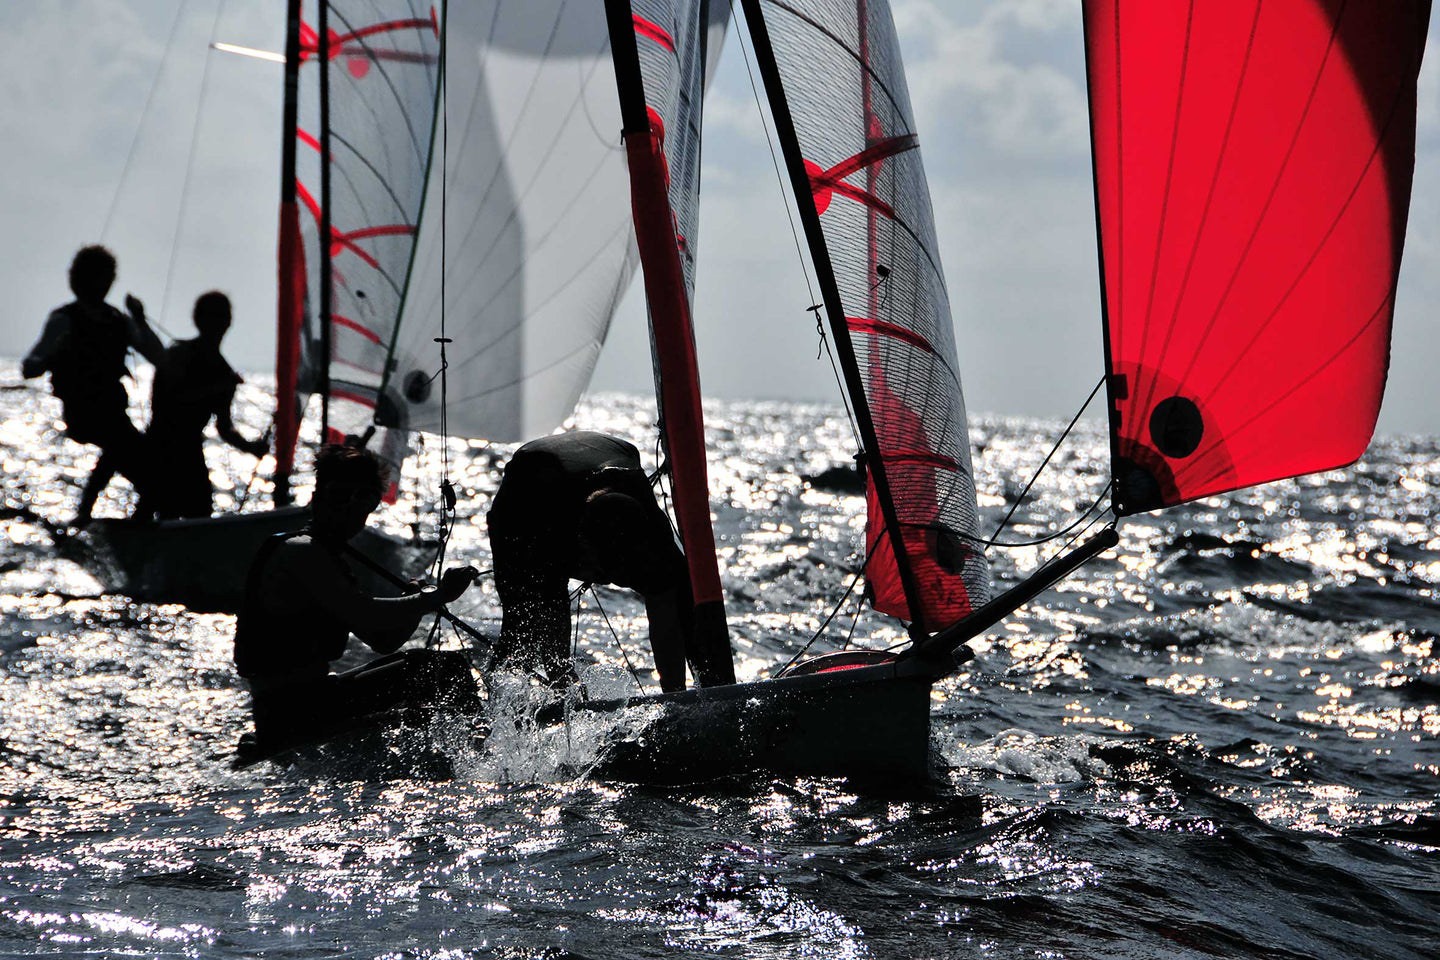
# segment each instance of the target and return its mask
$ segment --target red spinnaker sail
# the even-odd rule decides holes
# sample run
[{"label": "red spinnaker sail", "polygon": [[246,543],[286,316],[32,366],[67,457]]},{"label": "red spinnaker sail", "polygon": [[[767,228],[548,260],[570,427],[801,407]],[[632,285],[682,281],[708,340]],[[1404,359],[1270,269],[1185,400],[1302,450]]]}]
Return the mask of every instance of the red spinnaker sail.
[{"label": "red spinnaker sail", "polygon": [[1430,14],[1430,0],[1236,0],[1228,3],[1085,0],[1084,11],[1098,219],[1100,229],[1117,512],[1135,513],[1253,484],[1340,466],[1359,458],[1372,435],[1385,382],[1395,290],[1406,226],[1414,158],[1417,77]]},{"label": "red spinnaker sail", "polygon": [[[894,24],[886,0],[757,0],[744,5],[759,47],[762,26],[774,61],[788,110],[777,109],[777,120],[788,112],[804,169],[799,204],[813,204],[814,219],[802,208],[837,346],[864,433],[866,412],[874,427],[865,455],[869,473],[866,580],[876,609],[938,631],[962,619],[989,597],[989,569],[980,545],[967,424],[947,290],[941,268],[928,187]],[[826,261],[834,278],[823,275]]]}]

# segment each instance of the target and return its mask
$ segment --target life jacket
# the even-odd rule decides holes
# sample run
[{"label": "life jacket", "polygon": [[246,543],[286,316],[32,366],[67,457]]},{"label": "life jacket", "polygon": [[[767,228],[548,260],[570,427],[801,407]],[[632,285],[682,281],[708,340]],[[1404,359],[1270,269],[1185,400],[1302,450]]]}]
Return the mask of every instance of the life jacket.
[{"label": "life jacket", "polygon": [[92,308],[74,301],[56,310],[67,319],[67,330],[49,361],[52,390],[57,397],[67,403],[82,402],[88,399],[111,398],[127,372],[126,358],[131,342],[129,319],[107,302]]},{"label": "life jacket", "polygon": [[212,417],[228,411],[237,386],[243,381],[216,349],[207,347],[198,339],[176,341],[166,351],[156,370],[152,393],[150,433],[168,438],[191,440],[199,447],[204,429]]},{"label": "life jacket", "polygon": [[[238,673],[247,679],[280,680],[290,677],[311,677],[327,675],[330,662],[342,656],[348,643],[349,629],[316,606],[294,614],[281,615],[269,610],[263,601],[264,571],[277,549],[293,537],[311,534],[307,529],[269,536],[259,550],[248,571],[244,597],[236,628],[234,658]],[[316,539],[332,555],[347,577],[354,577],[336,550]]]}]

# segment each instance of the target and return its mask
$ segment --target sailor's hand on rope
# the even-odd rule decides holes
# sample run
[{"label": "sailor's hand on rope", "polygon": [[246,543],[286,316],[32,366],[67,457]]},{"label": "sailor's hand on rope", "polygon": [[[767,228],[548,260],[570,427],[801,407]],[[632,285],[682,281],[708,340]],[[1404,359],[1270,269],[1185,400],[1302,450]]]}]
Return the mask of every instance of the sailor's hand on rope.
[{"label": "sailor's hand on rope", "polygon": [[479,571],[470,566],[447,569],[442,575],[433,595],[441,605],[447,604],[458,598],[479,577]]}]

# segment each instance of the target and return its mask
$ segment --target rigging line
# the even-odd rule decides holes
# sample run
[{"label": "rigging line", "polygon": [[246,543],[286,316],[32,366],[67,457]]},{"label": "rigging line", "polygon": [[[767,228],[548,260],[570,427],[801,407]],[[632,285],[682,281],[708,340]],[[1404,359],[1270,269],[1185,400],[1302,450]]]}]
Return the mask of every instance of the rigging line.
[{"label": "rigging line", "polygon": [[[600,601],[598,593],[592,584],[588,586],[590,593],[625,662],[628,670],[637,687],[643,695],[645,687],[639,676],[638,670],[634,666],[626,650]],[[577,619],[577,638],[576,647],[578,651],[578,616]]]},{"label": "rigging line", "polygon": [[840,647],[841,651],[849,649],[853,641],[855,632],[860,618],[864,611],[865,603],[863,594],[857,598],[857,608],[851,620],[850,630],[848,631],[845,643]]},{"label": "rigging line", "polygon": [[[828,626],[839,613],[867,569],[876,549],[886,538],[887,528],[882,525],[873,542],[867,544],[863,562],[852,576],[851,583],[830,614],[808,641],[775,675],[782,673],[796,662],[819,638]],[[853,637],[855,623],[852,619],[850,636]],[[861,611],[857,610],[856,619]],[[861,601],[863,609],[863,596]]]},{"label": "rigging line", "polygon": [[140,140],[141,133],[146,126],[165,67],[169,62],[185,6],[184,0],[177,0],[175,13],[162,56],[142,109],[139,121],[136,128],[100,234],[102,244],[109,233],[118,208],[121,194],[128,179]]},{"label": "rigging line", "polygon": [[[784,183],[769,127],[765,122],[765,115],[755,82],[750,59],[743,32],[736,30],[736,35],[739,42],[760,120],[770,154],[786,212],[801,269],[806,283],[808,294],[813,304],[815,300],[814,290],[805,263],[803,251],[794,222],[787,196],[784,189]],[[734,0],[729,0],[732,23],[735,19]]]},{"label": "rigging line", "polygon": [[1006,549],[1036,546],[1052,541],[1067,534],[1092,513],[1103,503],[1115,483],[1112,478],[1101,491],[1093,503],[1081,513],[1078,519],[1069,526],[1053,533],[1030,541],[1006,542],[986,542],[957,531],[949,531],[954,535],[964,539]]},{"label": "rigging line", "polygon": [[990,538],[986,545],[996,545],[996,540],[1006,527],[1020,505],[1053,457],[1106,382],[1106,375],[1102,376],[1087,399],[1071,420],[1028,482]]},{"label": "rigging line", "polygon": [[[186,167],[171,245],[170,257],[161,297],[161,307],[158,316],[166,316],[168,308],[168,300],[174,271],[177,262],[185,215],[188,204],[190,187],[192,183],[203,110],[209,85],[214,57],[213,47],[207,47],[199,92],[196,99],[195,116]],[[227,0],[218,0],[209,43],[213,44],[218,36],[218,29]],[[157,320],[154,324],[171,339],[177,339]]]},{"label": "rigging line", "polygon": [[[440,271],[439,337],[435,338],[439,346],[440,360],[440,438],[442,475],[440,485],[442,516],[446,518],[436,563],[437,577],[440,573],[456,520],[456,494],[450,478],[448,414],[448,368],[447,345],[451,342],[447,333],[446,285],[448,178],[448,103],[442,99],[440,109],[441,130]],[[440,86],[448,91],[445,79],[448,70],[448,30],[442,27],[440,39]]]},{"label": "rigging line", "polygon": [[820,637],[843,608],[859,581],[864,576],[864,566],[860,570],[853,574],[849,586],[835,607],[804,646],[791,657],[780,669],[775,675],[781,674],[803,656]]}]

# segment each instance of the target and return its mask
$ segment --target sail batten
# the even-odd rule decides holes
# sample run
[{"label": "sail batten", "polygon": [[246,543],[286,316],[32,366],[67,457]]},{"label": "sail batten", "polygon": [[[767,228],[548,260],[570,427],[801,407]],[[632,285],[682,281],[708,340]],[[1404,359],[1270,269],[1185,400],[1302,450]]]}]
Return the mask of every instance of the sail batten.
[{"label": "sail batten", "polygon": [[938,257],[932,210],[893,24],[885,0],[747,0],[744,4],[821,287],[838,357],[857,416],[867,476],[867,588],[877,609],[912,622],[912,632],[940,631],[967,616],[988,598],[989,571],[981,548],[965,413],[946,287]]},{"label": "sail batten", "polygon": [[1135,0],[1085,0],[1084,13],[1117,511],[1134,513],[1255,484],[1344,465],[1361,455],[1374,430],[1388,365],[1389,335],[1413,174],[1416,82],[1430,12],[1428,0],[1376,4],[1331,0],[1280,0],[1231,5],[1146,3]]}]

